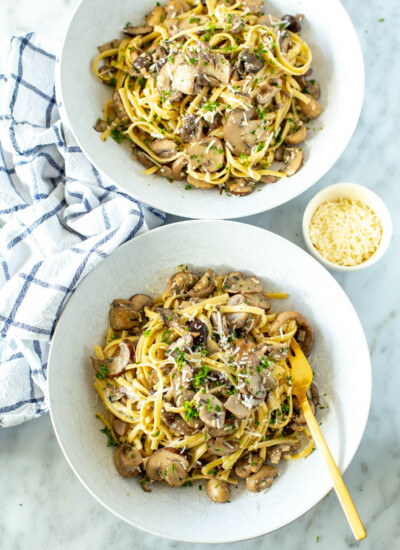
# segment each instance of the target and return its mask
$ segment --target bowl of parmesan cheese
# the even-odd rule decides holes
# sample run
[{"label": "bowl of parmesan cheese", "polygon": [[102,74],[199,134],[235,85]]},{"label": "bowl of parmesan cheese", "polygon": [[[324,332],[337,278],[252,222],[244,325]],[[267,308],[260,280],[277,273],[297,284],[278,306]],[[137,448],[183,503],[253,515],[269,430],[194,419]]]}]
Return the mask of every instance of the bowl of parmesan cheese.
[{"label": "bowl of parmesan cheese", "polygon": [[392,220],[388,209],[380,197],[368,188],[355,183],[339,183],[327,187],[319,192],[311,199],[304,212],[302,226],[304,241],[309,252],[327,268],[339,271],[353,271],[363,269],[377,262],[383,255],[389,246],[392,235]]}]

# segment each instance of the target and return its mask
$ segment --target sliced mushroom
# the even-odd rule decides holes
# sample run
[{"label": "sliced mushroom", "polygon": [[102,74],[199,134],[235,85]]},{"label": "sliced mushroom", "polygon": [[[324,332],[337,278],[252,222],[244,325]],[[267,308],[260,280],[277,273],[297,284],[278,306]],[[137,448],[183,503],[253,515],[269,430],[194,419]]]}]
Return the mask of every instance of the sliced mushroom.
[{"label": "sliced mushroom", "polygon": [[154,311],[159,314],[164,324],[173,329],[179,334],[184,337],[188,332],[179,322],[179,316],[168,309],[160,307],[154,307]]},{"label": "sliced mushroom", "polygon": [[208,452],[212,455],[221,457],[222,456],[227,456],[236,452],[239,447],[239,443],[236,441],[227,441],[222,437],[217,437],[218,438],[214,438],[207,440],[207,448]]},{"label": "sliced mushroom", "polygon": [[124,34],[126,34],[132,36],[144,35],[153,32],[153,27],[151,26],[140,26],[136,27],[132,26],[125,26],[123,30]]},{"label": "sliced mushroom", "polygon": [[203,276],[201,278],[188,293],[189,296],[199,297],[201,298],[206,297],[214,290],[215,286],[215,274],[211,269],[207,269]]},{"label": "sliced mushroom", "polygon": [[[226,314],[226,318],[228,326],[233,330],[237,330],[243,328],[250,314],[246,312],[238,312],[236,313],[230,313]],[[239,306],[245,304],[245,299],[242,294],[237,294],[229,298],[227,302],[227,306]]]},{"label": "sliced mushroom", "polygon": [[182,352],[191,350],[191,349],[193,345],[193,338],[190,333],[186,334],[182,337],[178,338],[176,341],[172,342],[168,348],[169,352],[178,351],[182,351]]},{"label": "sliced mushroom", "polygon": [[235,468],[235,472],[238,477],[244,479],[249,477],[253,474],[258,472],[262,466],[263,462],[258,455],[250,453],[250,454],[242,458],[236,463]]},{"label": "sliced mushroom", "polygon": [[244,178],[237,178],[234,180],[228,180],[225,184],[227,191],[231,194],[237,196],[246,196],[254,192],[255,186],[254,182],[248,179]]},{"label": "sliced mushroom", "polygon": [[255,109],[235,109],[230,112],[224,125],[223,133],[225,142],[230,146],[234,155],[238,156],[241,154],[250,154],[253,147],[258,144],[266,140],[269,136],[269,127],[261,120],[256,120],[257,114]]},{"label": "sliced mushroom", "polygon": [[109,319],[111,328],[116,331],[126,330],[130,330],[137,326],[139,317],[139,312],[135,310],[130,300],[121,299],[117,299],[112,302],[109,314]]},{"label": "sliced mushroom", "polygon": [[129,121],[129,117],[127,112],[126,111],[118,91],[115,91],[113,95],[113,107],[116,113],[122,122],[127,122]]},{"label": "sliced mushroom", "polygon": [[214,428],[208,427],[207,430],[208,435],[213,438],[224,437],[231,435],[237,431],[241,422],[237,419],[230,418],[226,421],[225,425],[221,428]]},{"label": "sliced mushroom", "polygon": [[117,376],[124,372],[127,366],[135,361],[136,356],[134,347],[130,340],[126,339],[119,344],[119,351],[118,355],[105,359],[91,357],[92,365],[96,372],[100,374],[104,377],[112,377]]},{"label": "sliced mushroom", "polygon": [[107,131],[108,126],[106,121],[99,118],[96,123],[94,127],[95,131],[103,133],[106,129]]},{"label": "sliced mushroom", "polygon": [[184,179],[184,175],[185,175],[184,169],[187,165],[189,161],[188,162],[188,158],[184,155],[182,155],[173,162],[171,168],[171,174],[173,179],[178,181]]},{"label": "sliced mushroom", "polygon": [[[157,88],[160,93],[163,100],[168,100],[172,102],[177,101],[181,99],[182,95],[181,91],[178,89],[173,87],[173,74],[172,70],[174,66],[169,60],[162,67],[160,71],[157,76]],[[194,84],[194,77],[193,79],[193,86]]]},{"label": "sliced mushroom", "polygon": [[256,98],[257,104],[265,105],[271,101],[276,95],[282,86],[282,80],[279,78],[272,78],[260,84],[260,88],[261,92],[257,94]]},{"label": "sliced mushroom", "polygon": [[244,299],[245,297],[246,302],[249,306],[261,308],[267,311],[269,310],[271,306],[269,301],[266,296],[263,292],[252,292],[250,293],[243,293]]},{"label": "sliced mushroom", "polygon": [[118,418],[114,418],[113,423],[113,427],[114,431],[119,437],[123,437],[126,433],[128,428],[128,424],[126,422],[122,421]]},{"label": "sliced mushroom", "polygon": [[285,138],[284,143],[290,145],[297,145],[301,143],[306,140],[307,134],[307,129],[306,127],[303,123],[295,132],[291,133],[288,134]]},{"label": "sliced mushroom", "polygon": [[314,119],[321,115],[321,106],[319,102],[310,95],[306,97],[308,97],[309,101],[308,103],[299,100],[299,106],[304,116],[305,116],[309,119]]},{"label": "sliced mushroom", "polygon": [[287,176],[291,176],[295,174],[301,167],[303,163],[303,153],[301,149],[295,148],[286,148],[284,155],[284,161],[286,162],[286,166],[284,172]]},{"label": "sliced mushroom", "polygon": [[227,278],[228,291],[230,294],[243,293],[263,293],[263,289],[259,282],[258,278],[254,277],[243,278],[236,281],[231,281]]},{"label": "sliced mushroom", "polygon": [[269,175],[263,175],[261,178],[260,182],[263,183],[269,184],[270,183],[275,183],[277,180],[277,178],[273,176]]},{"label": "sliced mushroom", "polygon": [[191,365],[188,361],[182,361],[182,364],[176,365],[173,369],[170,374],[171,378],[171,384],[175,397],[181,395],[184,391],[190,389],[193,378],[193,369]]},{"label": "sliced mushroom", "polygon": [[194,115],[185,115],[182,119],[182,125],[179,130],[179,134],[183,141],[183,142],[188,143],[192,141],[199,141],[205,136],[203,131],[204,127],[204,122],[201,118]]},{"label": "sliced mushroom", "polygon": [[192,170],[196,170],[202,168],[207,172],[215,172],[222,168],[225,160],[223,145],[219,139],[213,136],[202,138],[199,142],[193,142],[187,146],[186,151],[189,157],[189,165]]},{"label": "sliced mushroom", "polygon": [[238,15],[232,14],[234,13],[229,13],[226,20],[225,19],[225,24],[226,24],[230,34],[237,34],[243,31],[244,27],[245,29],[246,22],[244,18]]},{"label": "sliced mushroom", "polygon": [[198,392],[195,397],[195,401],[200,405],[198,406],[199,412],[199,416],[202,421],[208,426],[215,428],[220,428],[224,425],[225,421],[225,411],[224,406],[220,400],[211,393],[202,393]]},{"label": "sliced mushroom", "polygon": [[188,476],[188,472],[189,462],[187,458],[174,448],[166,447],[153,453],[148,459],[146,465],[146,473],[149,478],[156,481],[163,481],[171,487],[175,487],[183,485]]},{"label": "sliced mushroom", "polygon": [[213,326],[216,330],[220,338],[229,336],[229,331],[226,319],[224,315],[223,315],[218,311],[212,313],[210,319]]},{"label": "sliced mushroom", "polygon": [[189,11],[190,7],[184,0],[169,0],[166,5],[165,8],[168,14],[168,17],[175,18],[177,14],[178,15],[185,12]]},{"label": "sliced mushroom", "polygon": [[121,41],[119,39],[115,39],[111,41],[100,46],[98,46],[98,50],[101,54],[102,53],[111,49],[114,49],[119,47]]},{"label": "sliced mushroom", "polygon": [[154,304],[152,298],[147,295],[141,294],[134,294],[130,299],[130,301],[132,305],[134,310],[140,313],[141,312],[143,311],[145,307],[150,307]]},{"label": "sliced mushroom", "polygon": [[135,447],[127,443],[124,443],[115,450],[114,455],[114,463],[119,473],[124,477],[130,478],[136,476],[140,471],[140,466],[143,462],[142,456],[139,450]]},{"label": "sliced mushroom", "polygon": [[282,17],[282,21],[286,22],[285,28],[290,31],[294,33],[298,33],[302,30],[301,24],[298,18],[288,14],[287,14]]},{"label": "sliced mushroom", "polygon": [[[105,64],[99,68],[99,72],[101,75],[109,78],[110,79],[103,82],[108,85],[112,85],[111,80],[111,78],[116,77],[117,71],[113,66],[106,64]],[[115,85],[114,82],[113,85]]]},{"label": "sliced mushroom", "polygon": [[243,0],[243,4],[245,9],[251,13],[256,15],[260,15],[263,5],[263,0]]},{"label": "sliced mushroom", "polygon": [[192,334],[198,333],[198,335],[193,338],[193,347],[198,349],[199,348],[203,348],[207,345],[208,333],[208,329],[206,324],[202,321],[198,319],[194,319],[194,320],[190,322],[188,326],[189,330]]},{"label": "sliced mushroom", "polygon": [[209,183],[205,181],[197,179],[189,175],[188,174],[187,179],[188,183],[193,186],[198,188],[205,189],[210,189],[214,187],[214,183]]},{"label": "sliced mushroom", "polygon": [[168,139],[157,139],[150,144],[151,150],[158,156],[161,158],[166,159],[173,157],[176,153],[178,149],[176,142],[172,140]]},{"label": "sliced mushroom", "polygon": [[206,55],[201,55],[197,68],[197,73],[198,77],[202,77],[206,80],[205,85],[214,86],[218,86],[221,84],[229,84],[231,73],[231,65],[228,59],[223,54],[210,54]]},{"label": "sliced mushroom", "polygon": [[263,59],[251,53],[247,47],[240,52],[236,66],[239,75],[242,79],[246,73],[255,73],[259,71],[264,67],[265,63]]},{"label": "sliced mushroom", "polygon": [[251,410],[243,404],[238,393],[230,396],[227,400],[224,405],[226,409],[230,412],[236,417],[240,419],[247,418],[250,414]]},{"label": "sliced mushroom", "polygon": [[282,457],[289,456],[295,451],[299,449],[301,443],[297,440],[293,440],[293,442],[289,443],[280,444],[273,447],[267,449],[266,457],[270,460],[272,464],[278,464]]},{"label": "sliced mushroom", "polygon": [[227,482],[216,479],[208,479],[206,487],[207,494],[211,500],[217,503],[224,503],[228,501],[230,497],[230,490],[229,485]]},{"label": "sliced mushroom", "polygon": [[296,77],[296,79],[299,84],[301,88],[302,93],[310,94],[314,99],[318,100],[320,96],[320,88],[319,84],[315,79],[311,79],[310,77],[313,71],[310,69],[303,75]]},{"label": "sliced mushroom", "polygon": [[182,435],[193,435],[194,429],[190,427],[188,423],[183,420],[180,415],[172,412],[169,412],[162,408],[161,416],[165,424],[172,430]]},{"label": "sliced mushroom", "polygon": [[140,73],[142,69],[147,69],[151,65],[153,61],[152,57],[148,53],[144,52],[134,59],[132,65],[133,69],[131,73],[131,74],[135,76],[139,73]]},{"label": "sliced mushroom", "polygon": [[300,313],[293,311],[287,311],[278,315],[272,324],[269,330],[269,336],[276,335],[281,327],[290,320],[296,321],[297,329],[295,336],[297,339],[299,345],[306,356],[310,354],[313,346],[314,338],[313,330],[304,317]]},{"label": "sliced mushroom", "polygon": [[272,485],[274,479],[278,476],[278,472],[276,468],[270,465],[263,465],[260,470],[256,473],[250,476],[246,481],[246,486],[249,491],[259,493],[257,492],[261,492]]},{"label": "sliced mushroom", "polygon": [[154,27],[155,25],[159,25],[164,21],[166,13],[164,7],[159,5],[153,9],[151,13],[146,16],[145,21],[146,25],[149,26]]},{"label": "sliced mushroom", "polygon": [[179,271],[169,278],[167,282],[167,291],[169,295],[180,294],[185,294],[198,282],[199,278],[196,274],[186,269]]}]

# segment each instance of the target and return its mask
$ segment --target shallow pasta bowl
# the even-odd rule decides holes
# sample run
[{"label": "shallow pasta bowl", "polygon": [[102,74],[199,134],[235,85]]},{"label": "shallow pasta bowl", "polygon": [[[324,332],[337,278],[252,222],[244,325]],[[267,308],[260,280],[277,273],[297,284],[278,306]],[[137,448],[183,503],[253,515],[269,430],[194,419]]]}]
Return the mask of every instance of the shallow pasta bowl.
[{"label": "shallow pasta bowl", "polygon": [[297,309],[309,320],[315,332],[315,345],[311,357],[316,383],[322,396],[323,410],[318,414],[322,430],[340,471],[346,470],[358,447],[367,421],[371,395],[371,374],[368,348],[362,328],[353,307],[343,291],[333,278],[318,262],[295,245],[268,231],[235,222],[213,221],[192,221],[170,225],[154,230],[127,243],[102,262],[81,284],[69,301],[59,321],[54,335],[49,362],[49,383],[51,416],[56,435],[67,459],[77,476],[94,497],[112,512],[130,524],[157,535],[197,543],[221,543],[253,538],[277,529],[299,517],[325,496],[332,486],[322,461],[316,452],[305,459],[280,463],[278,467],[280,474],[269,491],[259,494],[250,494],[243,485],[233,490],[230,504],[217,504],[210,501],[204,491],[199,491],[197,482],[191,487],[172,488],[159,484],[149,493],[144,493],[137,479],[125,479],[118,474],[113,464],[112,449],[107,448],[105,435],[99,431],[102,427],[95,414],[98,410],[93,382],[93,371],[89,357],[95,344],[102,342],[106,333],[109,305],[112,299],[143,292],[157,297],[165,288],[166,280],[183,262],[200,271],[210,267],[220,274],[238,270],[259,277],[264,289],[270,292],[287,292],[289,296],[285,301],[273,300],[273,308],[278,311]]},{"label": "shallow pasta bowl", "polygon": [[364,68],[361,50],[353,25],[339,0],[307,0],[299,5],[298,0],[275,0],[268,2],[265,11],[274,15],[303,12],[305,16],[301,37],[309,44],[313,53],[313,73],[321,86],[322,94],[320,99],[323,111],[320,117],[310,124],[309,136],[303,146],[304,166],[293,176],[272,184],[260,186],[250,195],[243,197],[220,195],[217,189],[185,189],[186,182],[170,182],[164,177],[143,175],[143,165],[131,160],[128,143],[120,145],[111,139],[103,142],[93,128],[106,102],[111,96],[111,90],[96,78],[90,65],[96,54],[98,45],[108,42],[118,36],[127,21],[137,24],[141,23],[145,14],[156,5],[155,0],[119,0],[118,4],[105,0],[82,0],[72,19],[64,41],[57,77],[57,94],[64,107],[62,111],[82,150],[101,173],[107,176],[122,190],[138,199],[172,214],[194,218],[235,218],[253,214],[273,208],[290,200],[307,189],[321,178],[341,155],[353,133],[360,113],[364,91]]}]

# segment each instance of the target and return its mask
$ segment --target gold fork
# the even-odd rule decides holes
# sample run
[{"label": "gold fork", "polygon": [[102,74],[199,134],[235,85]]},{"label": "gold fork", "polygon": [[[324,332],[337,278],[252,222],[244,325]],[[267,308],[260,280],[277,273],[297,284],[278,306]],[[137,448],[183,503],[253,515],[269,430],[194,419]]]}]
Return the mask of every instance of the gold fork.
[{"label": "gold fork", "polygon": [[292,338],[291,343],[292,350],[289,351],[289,361],[291,366],[292,388],[293,394],[297,397],[309,429],[317,447],[324,459],[333,483],[338,498],[356,539],[360,540],[366,537],[366,533],[355,507],[327,445],[308,402],[306,394],[307,390],[312,382],[313,376],[312,370],[307,360],[295,339],[296,338]]}]

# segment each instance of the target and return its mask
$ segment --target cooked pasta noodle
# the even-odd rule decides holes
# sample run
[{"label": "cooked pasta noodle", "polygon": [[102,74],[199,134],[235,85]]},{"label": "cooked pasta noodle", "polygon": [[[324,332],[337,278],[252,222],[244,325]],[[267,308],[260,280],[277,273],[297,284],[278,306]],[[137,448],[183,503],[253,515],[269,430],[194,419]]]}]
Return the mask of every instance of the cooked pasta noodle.
[{"label": "cooked pasta noodle", "polygon": [[[238,484],[238,477],[246,477],[249,490],[259,491],[278,474],[274,466],[282,457],[287,459],[307,456],[312,451],[312,442],[298,404],[292,394],[290,370],[287,358],[290,339],[296,335],[306,354],[312,350],[312,329],[299,313],[290,311],[279,314],[272,312],[268,297],[255,277],[246,278],[238,271],[223,277],[208,269],[201,278],[184,267],[168,280],[167,290],[156,300],[140,293],[129,300],[114,300],[110,310],[110,325],[105,346],[96,346],[92,362],[96,372],[94,385],[109,415],[98,414],[110,443],[119,447],[115,452],[115,465],[122,476],[131,477],[143,471],[142,483],[146,486],[153,481],[163,481],[172,486],[188,485],[194,480],[208,479],[213,488],[207,490],[211,498],[223,490],[229,494],[229,484]],[[314,408],[318,403],[318,394],[314,386],[310,398]],[[308,444],[301,449],[298,434],[302,430]],[[272,297],[285,298],[285,294],[272,293]]]},{"label": "cooked pasta noodle", "polygon": [[95,127],[104,141],[111,135],[117,142],[130,141],[136,158],[146,167],[145,174],[160,174],[171,180],[187,179],[189,187],[226,189],[231,194],[243,196],[253,192],[256,183],[272,183],[281,178],[293,175],[301,166],[304,158],[300,145],[308,135],[304,122],[319,115],[319,84],[310,79],[312,55],[309,47],[299,36],[301,16],[284,16],[280,19],[271,15],[261,15],[262,0],[205,0],[169,0],[165,6],[158,5],[146,18],[144,27],[134,27],[128,22],[123,32],[129,36],[121,41],[116,39],[102,46],[93,66],[95,74],[114,90],[113,98],[105,104],[104,119],[99,119]]}]

